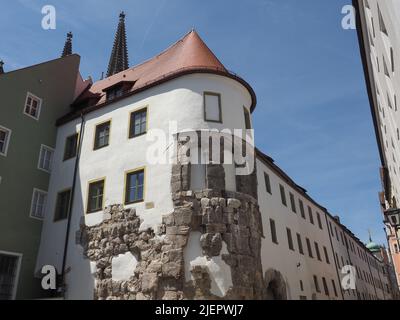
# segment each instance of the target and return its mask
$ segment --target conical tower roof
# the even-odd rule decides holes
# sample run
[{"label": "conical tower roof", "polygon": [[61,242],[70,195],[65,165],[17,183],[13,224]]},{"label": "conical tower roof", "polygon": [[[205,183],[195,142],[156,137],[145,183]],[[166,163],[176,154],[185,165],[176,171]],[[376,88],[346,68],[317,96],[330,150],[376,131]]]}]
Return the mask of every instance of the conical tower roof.
[{"label": "conical tower roof", "polygon": [[[106,91],[116,85],[123,83],[130,88],[126,90],[125,95],[131,95],[184,75],[199,73],[205,73],[218,75],[230,78],[242,84],[248,91],[251,97],[252,103],[250,108],[253,111],[256,105],[257,99],[254,91],[248,83],[236,74],[229,72],[204,42],[195,30],[192,30],[171,46],[156,56],[140,64],[112,75],[95,83],[89,88],[75,101],[74,105],[79,105],[82,101],[86,101],[90,97],[98,96],[98,100],[90,104],[90,109],[103,106],[107,104]],[[78,114],[74,111],[59,120],[59,124],[64,123],[71,119],[76,118]]]}]

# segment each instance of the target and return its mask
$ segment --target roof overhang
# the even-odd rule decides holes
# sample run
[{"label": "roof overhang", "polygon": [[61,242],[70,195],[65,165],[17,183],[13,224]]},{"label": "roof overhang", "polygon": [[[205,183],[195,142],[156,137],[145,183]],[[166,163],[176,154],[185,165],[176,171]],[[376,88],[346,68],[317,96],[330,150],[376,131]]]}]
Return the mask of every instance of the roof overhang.
[{"label": "roof overhang", "polygon": [[[78,111],[73,111],[69,113],[61,118],[57,120],[56,125],[59,126],[81,117],[81,116],[92,112],[107,106],[111,104],[149,89],[166,82],[186,75],[195,74],[210,74],[222,76],[236,81],[245,87],[249,93],[251,97],[251,104],[250,109],[252,113],[254,111],[257,103],[257,98],[255,93],[253,89],[247,81],[235,74],[225,70],[209,68],[184,68],[182,69],[159,78],[154,81],[147,83],[140,87],[134,88],[134,90],[127,92],[120,97],[115,99],[111,101],[106,101],[103,103],[91,106],[81,109]],[[106,89],[109,90],[110,86]]]}]

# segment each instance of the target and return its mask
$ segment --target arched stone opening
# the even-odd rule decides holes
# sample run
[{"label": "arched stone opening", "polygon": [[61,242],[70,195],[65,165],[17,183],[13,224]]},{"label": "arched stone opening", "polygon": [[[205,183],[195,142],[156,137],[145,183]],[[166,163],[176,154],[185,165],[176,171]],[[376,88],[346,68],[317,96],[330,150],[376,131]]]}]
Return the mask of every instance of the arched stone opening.
[{"label": "arched stone opening", "polygon": [[265,274],[265,278],[266,298],[268,300],[287,300],[287,288],[286,283],[281,273],[280,272],[273,269],[269,269]]}]

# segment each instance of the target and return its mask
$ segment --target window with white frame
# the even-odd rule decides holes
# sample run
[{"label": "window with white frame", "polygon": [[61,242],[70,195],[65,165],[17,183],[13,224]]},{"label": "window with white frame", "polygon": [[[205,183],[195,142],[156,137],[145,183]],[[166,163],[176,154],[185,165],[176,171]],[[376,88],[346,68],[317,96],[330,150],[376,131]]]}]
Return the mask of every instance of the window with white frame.
[{"label": "window with white frame", "polygon": [[21,255],[2,252],[0,250],[0,300],[11,300],[15,299],[19,273],[21,259]]},{"label": "window with white frame", "polygon": [[44,145],[42,145],[40,151],[39,159],[38,168],[47,172],[51,172],[52,166],[52,162],[54,151],[55,150],[51,148]]},{"label": "window with white frame", "polygon": [[30,93],[27,94],[25,105],[24,108],[24,114],[25,114],[37,120],[39,119],[41,106],[42,104],[42,99],[41,99]]},{"label": "window with white frame", "polygon": [[45,208],[47,196],[47,192],[38,189],[34,189],[32,198],[31,211],[30,215],[32,218],[43,219],[44,217]]},{"label": "window with white frame", "polygon": [[11,130],[8,129],[4,127],[0,126],[0,155],[6,156],[7,154],[9,143],[11,135]]}]

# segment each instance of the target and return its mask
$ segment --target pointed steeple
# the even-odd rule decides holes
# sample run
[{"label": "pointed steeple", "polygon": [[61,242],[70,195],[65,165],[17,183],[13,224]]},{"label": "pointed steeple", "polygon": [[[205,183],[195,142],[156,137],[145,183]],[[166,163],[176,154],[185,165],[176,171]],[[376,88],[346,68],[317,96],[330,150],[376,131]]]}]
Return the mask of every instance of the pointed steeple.
[{"label": "pointed steeple", "polygon": [[65,57],[72,54],[72,41],[73,35],[70,31],[67,35],[67,37],[62,54],[62,57]]},{"label": "pointed steeple", "polygon": [[122,11],[119,17],[119,22],[110,59],[107,73],[107,77],[111,76],[129,68],[128,55],[126,36],[125,19],[126,14]]},{"label": "pointed steeple", "polygon": [[4,74],[4,68],[3,70],[4,63],[1,59],[0,61],[0,75],[3,74]]}]

